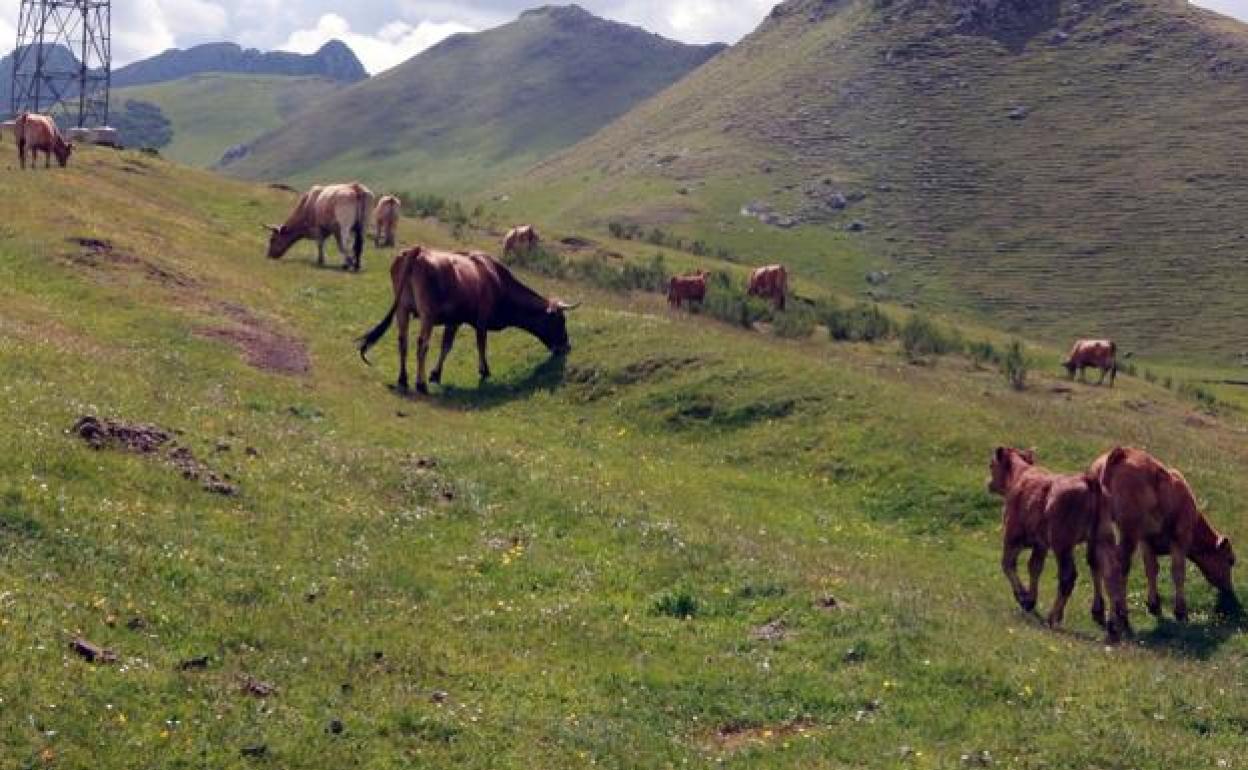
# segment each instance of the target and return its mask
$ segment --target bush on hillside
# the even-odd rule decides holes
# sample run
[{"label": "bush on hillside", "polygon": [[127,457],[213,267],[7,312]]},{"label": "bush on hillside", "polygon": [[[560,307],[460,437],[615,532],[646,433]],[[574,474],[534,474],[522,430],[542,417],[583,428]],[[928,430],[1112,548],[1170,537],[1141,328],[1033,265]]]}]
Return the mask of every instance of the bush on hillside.
[{"label": "bush on hillside", "polygon": [[920,314],[915,314],[910,317],[901,329],[900,336],[903,349],[909,359],[915,360],[927,355],[942,355],[962,351],[963,345],[960,335],[956,331],[950,332],[942,329],[928,318]]},{"label": "bush on hillside", "polygon": [[812,335],[819,322],[819,318],[812,306],[799,302],[793,302],[788,307],[786,311],[776,314],[773,320],[773,332],[779,337],[790,339],[807,339]]},{"label": "bush on hillside", "polygon": [[158,105],[138,100],[127,100],[120,111],[114,111],[112,115],[112,123],[119,133],[121,143],[126,147],[163,148],[170,143],[174,135],[172,123],[164,114]]},{"label": "bush on hillside", "polygon": [[1025,390],[1029,366],[1029,362],[1021,342],[1016,340],[1012,342],[1006,351],[1001,363],[1001,369],[1011,387],[1020,391]]},{"label": "bush on hillside", "polygon": [[825,300],[818,304],[816,310],[822,324],[826,326],[832,339],[837,341],[856,342],[873,342],[892,338],[896,333],[897,328],[895,322],[876,305],[863,303],[859,303],[844,309],[834,302]]}]

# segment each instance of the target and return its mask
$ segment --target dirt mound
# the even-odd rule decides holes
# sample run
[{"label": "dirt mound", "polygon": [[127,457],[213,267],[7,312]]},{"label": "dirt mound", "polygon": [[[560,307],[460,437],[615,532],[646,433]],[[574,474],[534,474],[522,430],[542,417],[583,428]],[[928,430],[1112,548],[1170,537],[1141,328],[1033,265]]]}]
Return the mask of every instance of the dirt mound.
[{"label": "dirt mound", "polygon": [[304,375],[311,371],[310,358],[303,342],[274,328],[271,324],[257,317],[246,308],[235,304],[224,304],[218,309],[234,322],[231,326],[204,327],[196,330],[199,336],[229,343],[239,350],[248,364],[259,370],[288,375]]},{"label": "dirt mound", "polygon": [[67,242],[77,247],[76,251],[62,255],[64,260],[75,266],[91,268],[95,270],[116,269],[137,269],[142,271],[147,279],[164,286],[182,288],[192,288],[198,285],[195,280],[184,274],[161,266],[118,248],[110,240],[91,237],[77,236],[68,238]]},{"label": "dirt mound", "polygon": [[112,449],[145,455],[157,455],[164,451],[163,459],[187,479],[197,481],[206,491],[227,496],[237,495],[240,491],[227,475],[219,474],[198,460],[190,449],[176,443],[171,432],[151,425],[133,424],[90,416],[82,416],[70,430],[95,450]]},{"label": "dirt mound", "polygon": [[127,424],[91,416],[83,416],[71,430],[95,449],[115,448],[137,453],[148,454],[155,453],[164,445],[172,440],[172,436],[167,432],[150,425]]}]

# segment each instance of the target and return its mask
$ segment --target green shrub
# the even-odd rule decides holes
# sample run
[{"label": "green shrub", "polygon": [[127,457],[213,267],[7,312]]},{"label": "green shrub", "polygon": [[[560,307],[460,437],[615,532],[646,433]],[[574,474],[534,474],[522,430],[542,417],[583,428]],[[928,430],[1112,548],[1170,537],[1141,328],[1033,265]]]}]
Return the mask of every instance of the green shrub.
[{"label": "green shrub", "polygon": [[920,314],[916,314],[911,316],[903,326],[900,333],[903,349],[908,357],[913,360],[928,355],[943,355],[961,350],[962,346],[960,335],[942,330],[931,320]]},{"label": "green shrub", "polygon": [[757,298],[746,296],[745,288],[729,283],[725,285],[713,279],[708,282],[708,289],[706,298],[699,310],[709,316],[725,322],[747,328],[752,328],[755,323],[772,320],[772,310],[769,304]]},{"label": "green shrub", "polygon": [[813,308],[803,303],[790,303],[786,311],[775,315],[773,322],[773,332],[780,337],[790,339],[805,339],[810,337],[818,324],[818,317]]},{"label": "green shrub", "polygon": [[1020,391],[1025,389],[1029,366],[1028,360],[1021,342],[1016,340],[1010,344],[1001,363],[1001,369],[1011,387]]},{"label": "green shrub", "polygon": [[658,599],[652,608],[656,614],[668,616],[680,619],[690,619],[696,616],[699,610],[699,603],[694,595],[682,589],[667,593]]},{"label": "green shrub", "polygon": [[992,343],[987,341],[980,342],[972,342],[967,345],[967,352],[972,361],[981,366],[992,365],[999,365],[1001,361],[1001,355]]},{"label": "green shrub", "polygon": [[625,264],[622,271],[622,281],[626,290],[635,290],[661,293],[666,292],[671,277],[667,270],[663,253],[656,253],[647,265],[637,265],[630,262]]},{"label": "green shrub", "polygon": [[892,338],[897,333],[896,323],[875,304],[858,303],[848,308],[842,308],[834,302],[824,301],[818,305],[816,310],[822,324],[826,326],[832,339],[837,341],[860,342],[873,342]]}]

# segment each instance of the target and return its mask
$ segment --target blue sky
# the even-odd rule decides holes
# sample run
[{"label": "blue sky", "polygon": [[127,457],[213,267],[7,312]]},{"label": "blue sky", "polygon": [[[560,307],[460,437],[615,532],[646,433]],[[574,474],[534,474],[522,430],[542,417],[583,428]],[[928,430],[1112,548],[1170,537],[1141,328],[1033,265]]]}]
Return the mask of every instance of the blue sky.
[{"label": "blue sky", "polygon": [[[202,42],[232,40],[250,47],[310,51],[332,37],[346,40],[373,73],[389,68],[455,32],[474,31],[501,24],[543,0],[356,0],[347,4],[339,0],[116,0],[114,7],[114,57],[119,64],[152,55],[170,47],[184,47]],[[580,0],[580,4],[598,15],[643,26],[664,35],[689,42],[734,42],[754,28],[777,0]],[[19,0],[0,0],[0,43],[6,48],[14,38]],[[1201,4],[1248,21],[1248,0],[1199,0]]]}]

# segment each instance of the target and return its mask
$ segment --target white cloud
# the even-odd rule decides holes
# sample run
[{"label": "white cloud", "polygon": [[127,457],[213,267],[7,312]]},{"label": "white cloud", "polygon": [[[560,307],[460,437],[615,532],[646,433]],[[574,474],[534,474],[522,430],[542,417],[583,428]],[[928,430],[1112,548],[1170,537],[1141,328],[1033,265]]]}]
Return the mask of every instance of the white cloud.
[{"label": "white cloud", "polygon": [[371,35],[354,32],[346,19],[335,13],[322,15],[314,27],[295,31],[278,49],[302,53],[312,53],[331,40],[341,40],[351,48],[369,73],[376,74],[403,62],[453,34],[476,31],[460,22],[437,22],[423,21],[414,26],[404,21],[390,21]]},{"label": "white cloud", "polygon": [[1248,20],[1248,0],[1200,0],[1195,4],[1229,15],[1242,19]]},{"label": "white cloud", "polygon": [[680,0],[676,2],[669,0],[625,0],[612,16],[640,25],[660,34],[691,43],[734,42],[755,28],[775,4],[775,0]]}]

